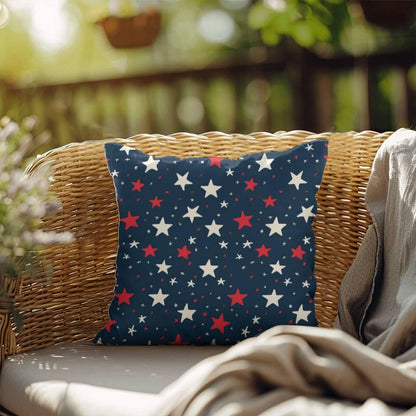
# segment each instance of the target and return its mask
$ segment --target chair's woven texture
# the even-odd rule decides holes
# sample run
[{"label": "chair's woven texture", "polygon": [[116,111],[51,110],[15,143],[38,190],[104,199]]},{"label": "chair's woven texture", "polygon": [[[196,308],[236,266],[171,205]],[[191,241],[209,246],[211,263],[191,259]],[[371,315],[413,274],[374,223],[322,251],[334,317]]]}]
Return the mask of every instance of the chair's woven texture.
[{"label": "chair's woven texture", "polygon": [[[76,238],[73,244],[49,248],[44,255],[44,267],[35,275],[25,277],[22,289],[17,298],[18,306],[24,313],[24,325],[17,335],[17,350],[22,351],[57,343],[92,338],[108,319],[108,306],[111,300],[114,284],[115,258],[117,247],[117,209],[112,181],[107,169],[103,151],[104,140],[72,144],[49,152],[37,160],[32,170],[45,163],[51,164],[53,169],[52,189],[61,201],[62,209],[58,216],[45,220],[44,227],[58,231],[68,230],[73,232]],[[358,133],[334,133],[314,134],[302,131],[274,133],[254,133],[248,136],[215,132],[198,135],[181,133],[170,136],[150,135],[139,135],[128,140],[128,145],[155,156],[175,155],[179,157],[194,156],[219,156],[233,158],[249,153],[285,149],[305,141],[321,138],[329,139],[329,155],[322,185],[318,194],[318,214],[315,219],[316,245],[316,274],[318,282],[316,297],[316,311],[321,326],[331,326],[336,313],[337,295],[341,279],[354,258],[356,251],[370,221],[364,203],[364,192],[374,156],[381,143],[388,137],[389,133],[381,134],[369,131]],[[45,272],[51,267],[52,273]]]}]

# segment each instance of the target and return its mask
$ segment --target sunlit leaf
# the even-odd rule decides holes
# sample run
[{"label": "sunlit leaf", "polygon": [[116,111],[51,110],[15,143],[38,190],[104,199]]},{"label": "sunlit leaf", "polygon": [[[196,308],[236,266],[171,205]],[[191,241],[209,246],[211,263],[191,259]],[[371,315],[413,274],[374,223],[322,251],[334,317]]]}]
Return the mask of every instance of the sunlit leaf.
[{"label": "sunlit leaf", "polygon": [[331,38],[331,33],[328,27],[324,24],[317,18],[314,16],[310,18],[309,23],[314,35],[318,40],[323,41],[329,41]]},{"label": "sunlit leaf", "polygon": [[304,21],[302,21],[294,23],[293,28],[293,37],[294,39],[299,45],[307,48],[313,45],[315,40],[312,29],[310,25]]},{"label": "sunlit leaf", "polygon": [[261,33],[263,42],[268,45],[272,46],[276,45],[281,41],[282,37],[282,36],[277,33],[277,32],[270,28],[264,28]]},{"label": "sunlit leaf", "polygon": [[292,21],[289,15],[290,14],[286,12],[284,13],[279,13],[274,15],[270,22],[270,26],[273,27],[275,32],[282,34],[289,34],[291,30],[291,25]]},{"label": "sunlit leaf", "polygon": [[271,9],[267,8],[263,3],[256,3],[251,7],[248,17],[248,22],[249,26],[255,29],[259,29],[267,25],[273,17],[273,13],[272,13]]},{"label": "sunlit leaf", "polygon": [[329,23],[332,21],[332,15],[331,10],[327,7],[328,5],[323,2],[318,1],[317,3],[313,5],[312,10],[312,16],[318,18],[324,22]]}]

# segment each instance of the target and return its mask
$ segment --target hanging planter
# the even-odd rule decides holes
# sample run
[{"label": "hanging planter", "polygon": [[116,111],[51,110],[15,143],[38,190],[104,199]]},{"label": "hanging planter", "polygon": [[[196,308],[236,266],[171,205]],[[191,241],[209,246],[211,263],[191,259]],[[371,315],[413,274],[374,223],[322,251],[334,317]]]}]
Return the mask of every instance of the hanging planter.
[{"label": "hanging planter", "polygon": [[161,19],[161,15],[158,7],[152,5],[143,10],[139,13],[133,16],[124,17],[120,16],[107,16],[96,23],[102,27],[107,38],[112,47],[117,48],[137,48],[151,45],[155,40],[160,30]]},{"label": "hanging planter", "polygon": [[406,26],[415,22],[416,4],[416,0],[380,0],[376,1],[372,0],[359,0],[365,17],[368,22],[379,25],[380,26],[394,28]]}]

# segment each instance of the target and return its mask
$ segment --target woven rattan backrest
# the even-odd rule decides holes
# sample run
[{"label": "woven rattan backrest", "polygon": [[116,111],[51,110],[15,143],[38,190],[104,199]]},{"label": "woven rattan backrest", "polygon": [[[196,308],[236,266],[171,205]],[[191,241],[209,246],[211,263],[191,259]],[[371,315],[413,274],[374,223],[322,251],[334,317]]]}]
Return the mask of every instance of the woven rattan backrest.
[{"label": "woven rattan backrest", "polygon": [[[103,140],[73,144],[51,151],[37,160],[32,170],[46,163],[52,165],[53,175],[52,189],[61,201],[62,209],[57,217],[45,220],[44,228],[58,231],[67,230],[74,232],[75,242],[68,245],[49,248],[44,255],[44,266],[34,275],[25,277],[17,305],[24,313],[24,325],[17,337],[18,350],[26,350],[56,343],[92,338],[108,318],[108,306],[112,298],[114,279],[118,216],[112,180],[108,172],[103,151]],[[318,281],[316,295],[316,312],[321,326],[331,326],[336,313],[337,295],[342,277],[354,258],[356,251],[370,221],[364,203],[364,192],[374,156],[381,143],[388,137],[389,133],[379,134],[374,132],[313,134],[301,131],[274,133],[257,133],[247,136],[214,132],[198,135],[181,133],[170,136],[150,135],[139,135],[128,140],[128,144],[154,156],[174,155],[179,157],[194,156],[217,156],[234,158],[247,153],[286,149],[301,142],[321,138],[329,139],[329,155],[322,185],[318,194],[318,212],[314,226],[316,237],[316,263],[315,272]],[[53,274],[45,273],[50,265]]]}]

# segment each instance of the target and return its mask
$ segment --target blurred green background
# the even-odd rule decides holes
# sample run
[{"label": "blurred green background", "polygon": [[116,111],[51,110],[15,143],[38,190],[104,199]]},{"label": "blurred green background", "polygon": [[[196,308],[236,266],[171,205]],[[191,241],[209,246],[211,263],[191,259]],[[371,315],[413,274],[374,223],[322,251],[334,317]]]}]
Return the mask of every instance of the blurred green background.
[{"label": "blurred green background", "polygon": [[[416,35],[415,0],[350,0],[46,0],[0,0],[0,112],[18,120],[32,114],[38,118],[38,130],[48,130],[53,138],[52,147],[72,141],[111,137],[125,137],[138,133],[172,133],[176,131],[202,132],[212,130],[247,133],[262,130],[270,131],[304,129],[318,132],[373,129],[381,131],[414,126],[416,121]],[[145,39],[148,44],[130,48],[114,48],[104,32],[104,20],[109,15],[123,20],[107,19],[108,29],[114,36],[124,31],[128,43]],[[155,39],[148,38],[154,31]]]}]

